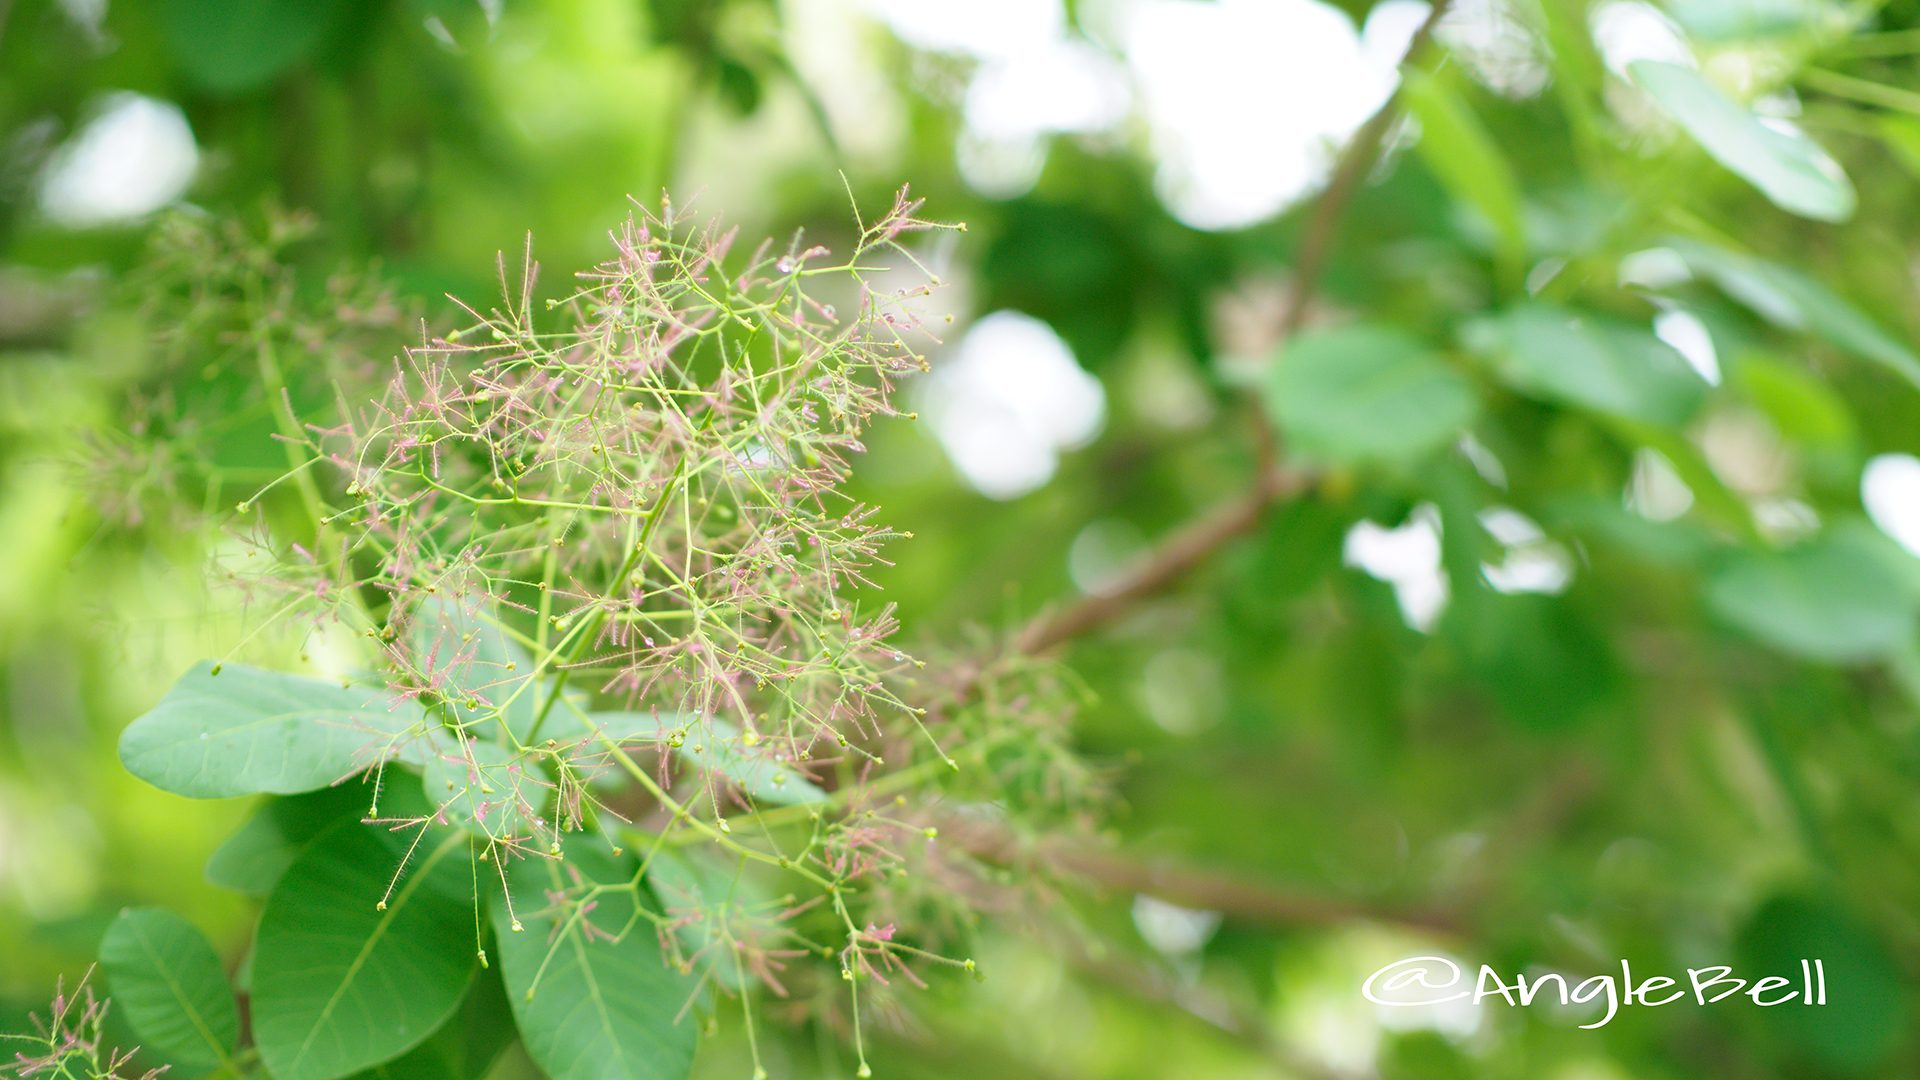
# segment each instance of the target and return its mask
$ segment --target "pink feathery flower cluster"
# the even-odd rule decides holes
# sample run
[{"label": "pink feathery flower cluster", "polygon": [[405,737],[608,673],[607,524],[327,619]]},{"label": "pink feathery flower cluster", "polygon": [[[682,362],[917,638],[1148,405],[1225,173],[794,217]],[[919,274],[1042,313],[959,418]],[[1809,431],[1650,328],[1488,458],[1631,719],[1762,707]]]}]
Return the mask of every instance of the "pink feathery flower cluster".
[{"label": "pink feathery flower cluster", "polygon": [[[499,308],[467,310],[473,324],[407,351],[376,400],[315,435],[321,454],[340,471],[351,506],[326,520],[321,550],[282,560],[277,572],[338,606],[387,612],[370,623],[398,693],[453,707],[475,740],[506,730],[509,751],[562,758],[563,811],[591,794],[584,777],[607,772],[625,747],[660,749],[657,780],[714,819],[746,803],[753,773],[806,783],[840,763],[879,762],[891,742],[920,729],[919,711],[896,696],[897,676],[915,662],[888,642],[897,627],[891,607],[856,602],[893,531],[839,490],[873,418],[895,414],[891,393],[899,376],[924,369],[927,335],[912,307],[936,282],[884,290],[873,284],[884,253],[913,260],[897,242],[904,233],[933,228],[903,191],[885,217],[865,226],[844,259],[799,237],[736,256],[737,231],[677,217],[672,206],[632,216],[612,237],[615,257],[580,275],[569,293],[536,306],[537,271],[529,255]],[[470,773],[489,764],[462,744],[453,762]],[[496,800],[523,826],[534,804]],[[685,766],[688,746],[713,747],[705,765]]]},{"label": "pink feathery flower cluster", "polygon": [[31,1015],[34,1034],[0,1034],[0,1043],[27,1044],[28,1050],[15,1049],[8,1060],[0,1060],[0,1076],[64,1078],[95,1080],[155,1080],[167,1071],[165,1066],[136,1073],[127,1072],[136,1052],[104,1048],[103,1035],[110,1003],[97,997],[88,983],[91,971],[70,994],[62,982],[56,990],[46,1017]]}]

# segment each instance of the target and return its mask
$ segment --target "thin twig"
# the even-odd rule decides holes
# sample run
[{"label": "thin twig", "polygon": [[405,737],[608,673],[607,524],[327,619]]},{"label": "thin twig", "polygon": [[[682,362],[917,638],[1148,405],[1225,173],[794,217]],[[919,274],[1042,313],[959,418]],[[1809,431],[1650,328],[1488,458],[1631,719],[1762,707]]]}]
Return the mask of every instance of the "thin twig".
[{"label": "thin twig", "polygon": [[[1235,539],[1254,531],[1274,505],[1301,494],[1311,482],[1311,474],[1278,464],[1278,440],[1262,413],[1255,409],[1256,478],[1250,489],[1176,530],[1116,586],[1033,618],[1012,640],[1012,652],[1037,656],[1113,622],[1143,600],[1171,587]],[[1168,862],[1144,862],[1095,847],[1058,840],[1046,842],[1037,854],[1053,865],[1100,885],[1270,925],[1337,924],[1362,918],[1390,922],[1451,936],[1460,933],[1460,921],[1447,912],[1396,910],[1282,891],[1270,885]],[[1400,112],[1397,90],[1350,139],[1310,214],[1295,261],[1293,282],[1281,320],[1282,341],[1299,331],[1316,292],[1345,212],[1381,153]],[[958,832],[960,842],[980,856],[1001,862],[1020,854],[1012,834],[976,826]],[[1424,53],[1451,0],[1439,0],[1408,43],[1407,63]],[[949,708],[971,702],[991,664],[981,662],[962,674],[952,688]]]},{"label": "thin twig", "polygon": [[[1171,586],[1229,542],[1255,529],[1273,505],[1305,490],[1309,478],[1304,473],[1279,467],[1277,438],[1260,410],[1254,409],[1257,477],[1252,489],[1176,531],[1116,587],[1084,598],[1056,612],[1041,612],[1015,639],[1015,649],[1029,655],[1042,653],[1112,621],[1141,600]],[[1352,136],[1335,165],[1329,182],[1313,206],[1293,267],[1293,281],[1280,322],[1282,342],[1299,330],[1317,290],[1343,215],[1379,157],[1401,110],[1398,90]],[[1429,14],[1410,40],[1405,60],[1410,63],[1425,51],[1451,0],[1436,0]]]},{"label": "thin twig", "polygon": [[1143,860],[1060,839],[1043,839],[1026,844],[1004,826],[976,820],[949,820],[942,823],[940,836],[977,856],[999,863],[1024,862],[1042,866],[1119,891],[1150,896],[1182,907],[1219,912],[1225,917],[1263,925],[1297,926],[1306,925],[1335,926],[1361,920],[1401,926],[1450,938],[1463,932],[1459,918],[1451,911],[1394,906],[1287,890],[1268,883],[1163,859]]},{"label": "thin twig", "polygon": [[1272,503],[1295,495],[1306,486],[1305,473],[1268,470],[1252,490],[1217,507],[1173,533],[1154,553],[1116,586],[1087,597],[1055,613],[1043,613],[1028,623],[1015,640],[1016,651],[1035,656],[1113,620],[1144,598],[1164,590],[1205,561],[1228,542],[1255,529]]},{"label": "thin twig", "polygon": [[[1398,87],[1349,139],[1322,194],[1316,199],[1293,264],[1291,289],[1279,323],[1281,339],[1290,338],[1302,325],[1318,288],[1346,210],[1384,150],[1387,138],[1402,112]],[[1411,38],[1402,65],[1413,62],[1426,50],[1437,28],[1449,10],[1451,0],[1436,0],[1425,20]]]}]

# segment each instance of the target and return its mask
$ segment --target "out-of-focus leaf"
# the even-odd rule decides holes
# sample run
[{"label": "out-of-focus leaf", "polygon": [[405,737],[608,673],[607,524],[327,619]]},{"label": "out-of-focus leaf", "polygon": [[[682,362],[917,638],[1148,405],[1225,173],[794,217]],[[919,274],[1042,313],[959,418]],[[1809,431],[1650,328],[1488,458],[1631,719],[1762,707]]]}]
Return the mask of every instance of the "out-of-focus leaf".
[{"label": "out-of-focus leaf", "polygon": [[1633,421],[1666,426],[1682,424],[1694,414],[1704,399],[1708,388],[1680,354],[1646,328],[1605,316],[1579,314],[1544,304],[1530,304],[1469,325],[1464,339],[1473,349],[1489,356],[1501,381],[1525,393]]},{"label": "out-of-focus leaf", "polygon": [[1880,365],[1920,388],[1920,356],[1824,284],[1794,269],[1725,250],[1683,241],[1675,245],[1692,268],[1714,281],[1724,292],[1782,329],[1808,332],[1855,356]]},{"label": "out-of-focus leaf", "polygon": [[1393,1033],[1382,1039],[1380,1075],[1405,1078],[1409,1080],[1476,1080],[1478,1068],[1470,1054],[1438,1031],[1415,1030]]},{"label": "out-of-focus leaf", "polygon": [[1858,435],[1847,405],[1827,382],[1821,380],[1805,369],[1782,359],[1746,352],[1732,367],[1729,383],[1761,411],[1784,437],[1808,446],[1821,447],[1845,446],[1853,443]]},{"label": "out-of-focus leaf", "polygon": [[1142,242],[1138,222],[1123,222],[1083,206],[1028,197],[1006,205],[995,235],[980,255],[981,310],[1012,308],[1046,321],[1068,344],[1079,361],[1095,374],[1122,351],[1140,316],[1139,291],[1160,269],[1137,249]]},{"label": "out-of-focus leaf", "polygon": [[1912,177],[1920,180],[1920,117],[1898,113],[1889,113],[1879,117],[1878,126],[1881,139],[1893,156]]},{"label": "out-of-focus leaf", "polygon": [[1698,446],[1681,431],[1665,427],[1628,421],[1615,421],[1612,425],[1622,443],[1655,451],[1694,496],[1693,512],[1709,522],[1746,539],[1757,539],[1750,505],[1742,496],[1727,485]]},{"label": "out-of-focus leaf", "polygon": [[1451,442],[1475,417],[1478,403],[1471,384],[1434,352],[1400,331],[1375,326],[1355,326],[1305,335],[1286,346],[1271,366],[1264,388],[1264,403],[1296,453],[1307,458],[1339,463],[1408,462]]},{"label": "out-of-focus leaf", "polygon": [[158,7],[161,27],[176,63],[198,82],[214,90],[231,93],[247,90],[268,81],[311,53],[335,24],[346,5],[340,0],[161,0]]},{"label": "out-of-focus leaf", "polygon": [[359,784],[345,784],[306,794],[272,799],[263,805],[209,857],[204,873],[209,883],[247,895],[266,896],[281,876],[315,837],[341,821],[360,819],[367,811],[370,795]]},{"label": "out-of-focus leaf", "polygon": [[461,48],[470,48],[484,43],[491,35],[503,9],[480,0],[407,0],[406,11],[420,20],[434,36]]},{"label": "out-of-focus leaf", "polygon": [[1665,7],[1691,36],[1704,42],[1728,42],[1753,40],[1800,32],[1835,11],[1817,0],[1672,0]]},{"label": "out-of-focus leaf", "polygon": [[131,772],[162,790],[193,798],[218,798],[260,793],[293,794],[322,788],[369,764],[424,721],[421,709],[409,702],[394,703],[384,689],[351,686],[240,665],[201,663],[180,680],[156,706],[129,725],[120,738],[120,758]]},{"label": "out-of-focus leaf", "polygon": [[764,92],[760,75],[751,67],[740,60],[728,55],[716,55],[713,59],[715,84],[721,97],[737,115],[750,116],[760,105]]},{"label": "out-of-focus leaf", "polygon": [[1778,976],[1790,981],[1770,998],[1802,988],[1802,961],[1820,960],[1825,971],[1826,1003],[1809,1008],[1799,1000],[1765,1009],[1754,1026],[1790,1043],[1799,1058],[1819,1065],[1808,1071],[1831,1075],[1870,1076],[1911,1030],[1909,980],[1890,958],[1889,947],[1859,920],[1826,898],[1781,895],[1765,902],[1749,918],[1735,943],[1740,977]]},{"label": "out-of-focus leaf", "polygon": [[1223,574],[1219,589],[1223,612],[1240,635],[1263,644],[1271,642],[1292,615],[1292,602],[1309,593],[1340,569],[1343,538],[1353,524],[1349,507],[1328,505],[1324,500],[1293,500],[1275,508],[1260,532],[1244,548],[1229,574]]},{"label": "out-of-focus leaf", "polygon": [[1705,596],[1714,613],[1758,639],[1784,651],[1815,660],[1848,663],[1883,657],[1912,643],[1920,613],[1920,597],[1912,570],[1900,564],[1911,557],[1866,527],[1840,527],[1784,552],[1771,552],[1742,549],[1729,556],[1707,581]]},{"label": "out-of-focus leaf", "polygon": [[1815,486],[1852,487],[1859,481],[1861,439],[1851,409],[1831,384],[1817,376],[1803,364],[1750,350],[1738,356],[1728,371],[1728,386],[1765,416],[1782,437],[1799,449],[1804,476]]},{"label": "out-of-focus leaf", "polygon": [[1844,221],[1852,216],[1856,203],[1853,187],[1837,163],[1817,144],[1801,132],[1777,130],[1720,92],[1696,70],[1672,63],[1644,60],[1633,63],[1629,70],[1635,82],[1717,161],[1756,187],[1775,205],[1801,216],[1828,222]]},{"label": "out-of-focus leaf", "polygon": [[333,1080],[397,1057],[427,1038],[457,1010],[477,967],[471,871],[465,834],[449,831],[429,837],[412,856],[405,874],[394,880],[408,852],[407,838],[373,827],[347,822],[320,836],[280,879],[261,916],[253,968],[253,1022],[262,1060],[278,1080]]},{"label": "out-of-focus leaf", "polygon": [[599,894],[590,910],[581,912],[550,900],[555,893],[596,884],[618,885],[631,880],[632,871],[610,856],[592,838],[580,837],[568,845],[564,864],[541,859],[519,859],[508,872],[512,893],[521,904],[518,923],[502,898],[494,899],[493,920],[509,999],[528,1055],[554,1080],[681,1080],[690,1070],[697,1039],[692,1020],[680,1016],[692,983],[663,963],[656,936],[635,916],[636,895],[628,889]]},{"label": "out-of-focus leaf", "polygon": [[1498,596],[1481,587],[1471,604],[1464,595],[1448,611],[1441,629],[1461,645],[1464,669],[1512,724],[1535,731],[1565,730],[1591,718],[1616,696],[1622,674],[1607,642],[1564,598],[1536,595]]},{"label": "out-of-focus leaf", "polygon": [[1410,111],[1422,128],[1417,150],[1455,199],[1473,206],[1493,228],[1499,261],[1507,273],[1517,277],[1526,253],[1520,188],[1503,154],[1464,100],[1441,78],[1424,72],[1410,72],[1402,83],[1402,93]]},{"label": "out-of-focus leaf", "polygon": [[239,1037],[239,1018],[233,994],[214,948],[196,928],[175,913],[153,907],[124,910],[109,928],[100,948],[100,961],[106,972],[115,1011],[126,1018],[154,1058],[186,1065],[215,1065],[228,1061]]},{"label": "out-of-focus leaf", "polygon": [[1685,521],[1655,521],[1625,508],[1617,499],[1592,496],[1565,496],[1550,504],[1550,518],[1554,523],[1617,549],[1635,558],[1664,565],[1691,566],[1711,552],[1712,539],[1708,533]]}]

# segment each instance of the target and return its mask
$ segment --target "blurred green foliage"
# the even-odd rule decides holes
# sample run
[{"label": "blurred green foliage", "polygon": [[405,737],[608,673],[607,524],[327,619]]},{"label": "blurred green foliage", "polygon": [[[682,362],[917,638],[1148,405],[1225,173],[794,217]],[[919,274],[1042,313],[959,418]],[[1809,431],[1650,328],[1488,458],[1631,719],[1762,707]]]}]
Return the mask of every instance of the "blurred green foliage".
[{"label": "blurred green foliage", "polygon": [[[667,188],[760,234],[797,226],[842,243],[849,197],[872,206],[903,181],[970,233],[930,251],[959,317],[938,369],[976,316],[1010,307],[1046,321],[1105,390],[1104,427],[1035,492],[1000,502],[971,491],[923,424],[882,424],[855,475],[859,494],[914,537],[879,578],[912,638],[953,643],[1097,590],[1176,529],[1250,486],[1261,409],[1307,487],[1169,592],[1151,597],[1065,654],[1092,697],[1077,733],[1086,756],[1118,777],[1111,839],[1129,859],[1177,859],[1168,900],[1223,911],[1219,924],[1136,900],[1137,881],[1071,889],[1048,910],[982,915],[981,982],[938,980],[870,1052],[878,1076],[1901,1077],[1920,1075],[1919,576],[1914,473],[1863,506],[1863,473],[1920,452],[1915,260],[1920,34],[1913,5],[1693,0],[1654,7],[1544,0],[1475,6],[1406,84],[1411,117],[1347,208],[1306,330],[1282,344],[1274,326],[1313,199],[1231,231],[1196,230],[1167,208],[1163,155],[1139,109],[1109,132],[1043,135],[1044,165],[1030,185],[989,195],[966,173],[968,80],[993,61],[900,41],[872,11],[844,4],[611,0],[168,0],[139,4],[15,0],[0,20],[0,872],[0,1028],[88,966],[124,905],[182,911],[235,972],[259,906],[222,844],[250,807],[164,796],[121,768],[114,741],[194,660],[232,650],[250,623],[201,568],[229,546],[221,511],[282,469],[269,394],[244,363],[250,334],[298,351],[295,400],[324,404],[343,373],[376,369],[419,331],[458,321],[444,296],[491,297],[495,254],[532,233],[550,296],[596,258],[627,204]],[[1397,1025],[1359,997],[1360,981],[1387,960],[1437,950],[1509,972],[1732,964],[1772,973],[1824,956],[1834,1002],[1824,1009],[1631,1008],[1596,1032],[1553,1010],[1484,1008],[1469,1026]],[[154,262],[156,217],[75,226],[46,211],[62,150],[123,91],[180,108],[199,156],[183,200],[218,223],[180,266]],[[833,1018],[760,1028],[782,1075],[851,1074]],[[1619,71],[1596,42],[1606,7],[1670,22],[1697,71],[1657,53]],[[1526,94],[1475,66],[1474,19],[1534,42],[1546,75]],[[746,1075],[744,1032],[721,1012],[694,1075]],[[1061,32],[1118,55],[1112,4],[1078,3]],[[1219,873],[1277,902],[1265,907],[1178,884]],[[1366,569],[1367,540],[1403,553],[1398,570]],[[474,996],[475,1029],[502,1028],[500,1002]],[[1718,367],[1710,382],[1689,361],[1703,334]],[[457,1074],[468,1047],[424,1048]],[[532,1075],[516,1049],[498,1075]]]}]

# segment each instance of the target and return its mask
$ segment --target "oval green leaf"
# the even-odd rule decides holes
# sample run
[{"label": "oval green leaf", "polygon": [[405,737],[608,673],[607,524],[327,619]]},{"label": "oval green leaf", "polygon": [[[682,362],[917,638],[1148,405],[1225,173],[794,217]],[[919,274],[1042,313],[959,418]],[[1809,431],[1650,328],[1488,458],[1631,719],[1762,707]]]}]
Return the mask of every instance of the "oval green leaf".
[{"label": "oval green leaf", "polygon": [[1838,294],[1819,281],[1789,267],[1703,244],[1681,241],[1673,244],[1693,269],[1709,278],[1725,293],[1771,323],[1785,330],[1810,333],[1859,358],[1879,365],[1916,386],[1920,386],[1920,355]]},{"label": "oval green leaf", "polygon": [[261,916],[253,968],[253,1015],[256,1041],[265,1064],[278,1080],[333,1080],[391,1059],[416,1046],[442,1025],[460,1004],[477,967],[473,903],[473,874],[464,833],[429,836],[388,893],[408,849],[403,836],[350,822],[333,828],[316,840],[281,878]]},{"label": "oval green leaf", "polygon": [[1749,917],[1734,943],[1740,973],[1749,977],[1778,976],[1789,980],[1788,990],[1800,989],[1806,976],[1801,962],[1819,959],[1823,982],[1814,982],[1815,993],[1826,992],[1824,1002],[1809,1009],[1801,1001],[1766,1009],[1766,1037],[1792,1045],[1796,1058],[1808,1061],[1807,1074],[1842,1076],[1886,1075],[1885,1064],[1911,1030],[1912,981],[1893,958],[1899,953],[1868,924],[1830,898],[1791,893],[1766,900]]},{"label": "oval green leaf", "polygon": [[1469,205],[1484,218],[1494,233],[1495,249],[1502,271],[1516,281],[1525,261],[1525,233],[1520,185],[1500,148],[1464,99],[1443,78],[1430,72],[1408,71],[1401,89],[1409,111],[1420,127],[1419,154],[1455,200]]},{"label": "oval green leaf", "polygon": [[100,962],[106,973],[116,1013],[127,1018],[150,1056],[183,1065],[223,1065],[229,1062],[239,1036],[239,1017],[233,993],[215,950],[195,927],[173,912],[153,908],[125,909],[108,928],[101,945]]},{"label": "oval green leaf", "polygon": [[1761,191],[1775,206],[1804,217],[1832,223],[1851,218],[1856,204],[1854,188],[1838,164],[1817,144],[1802,133],[1771,128],[1752,112],[1725,96],[1694,69],[1667,62],[1644,60],[1632,63],[1628,69],[1634,81],[1714,159]]},{"label": "oval green leaf", "polygon": [[[600,849],[596,840],[582,838],[568,846],[566,863],[524,858],[509,870],[515,910],[496,900],[493,913],[504,981],[528,1055],[554,1080],[682,1080],[690,1071],[698,1037],[691,1020],[678,1018],[694,989],[690,980],[665,965],[651,922],[636,917],[632,890],[598,894],[592,910],[582,914],[576,902],[594,884],[626,884],[633,872]],[[523,928],[513,929],[516,914]]]},{"label": "oval green leaf", "polygon": [[403,1055],[355,1075],[353,1080],[468,1080],[488,1076],[499,1056],[513,1040],[515,1033],[511,1011],[498,975],[483,971],[458,1011],[427,1040]]},{"label": "oval green leaf", "polygon": [[1713,612],[1752,636],[1783,651],[1817,661],[1852,663],[1883,657],[1908,645],[1914,638],[1920,603],[1916,590],[1909,556],[1865,528],[1841,528],[1781,553],[1743,549],[1727,559],[1706,583],[1706,599]]},{"label": "oval green leaf", "polygon": [[1285,348],[1271,368],[1265,387],[1264,402],[1296,453],[1310,459],[1344,464],[1411,461],[1453,441],[1474,419],[1478,402],[1468,381],[1419,341],[1391,328],[1352,326],[1303,336]]},{"label": "oval green leaf", "polygon": [[1581,407],[1623,419],[1664,426],[1678,425],[1691,417],[1706,397],[1707,386],[1680,354],[1644,327],[1605,317],[1574,313],[1544,304],[1531,304],[1473,324],[1466,335],[1470,345],[1490,358],[1502,382],[1528,395]]},{"label": "oval green leaf", "polygon": [[161,30],[178,66],[207,88],[237,93],[265,83],[310,54],[350,7],[339,0],[162,0],[158,7]]},{"label": "oval green leaf", "polygon": [[424,719],[411,702],[394,703],[384,689],[350,686],[240,665],[201,663],[180,680],[154,708],[131,723],[120,738],[119,757],[131,773],[164,790],[192,798],[219,798],[261,793],[294,794],[323,788],[372,764],[400,744]]}]

